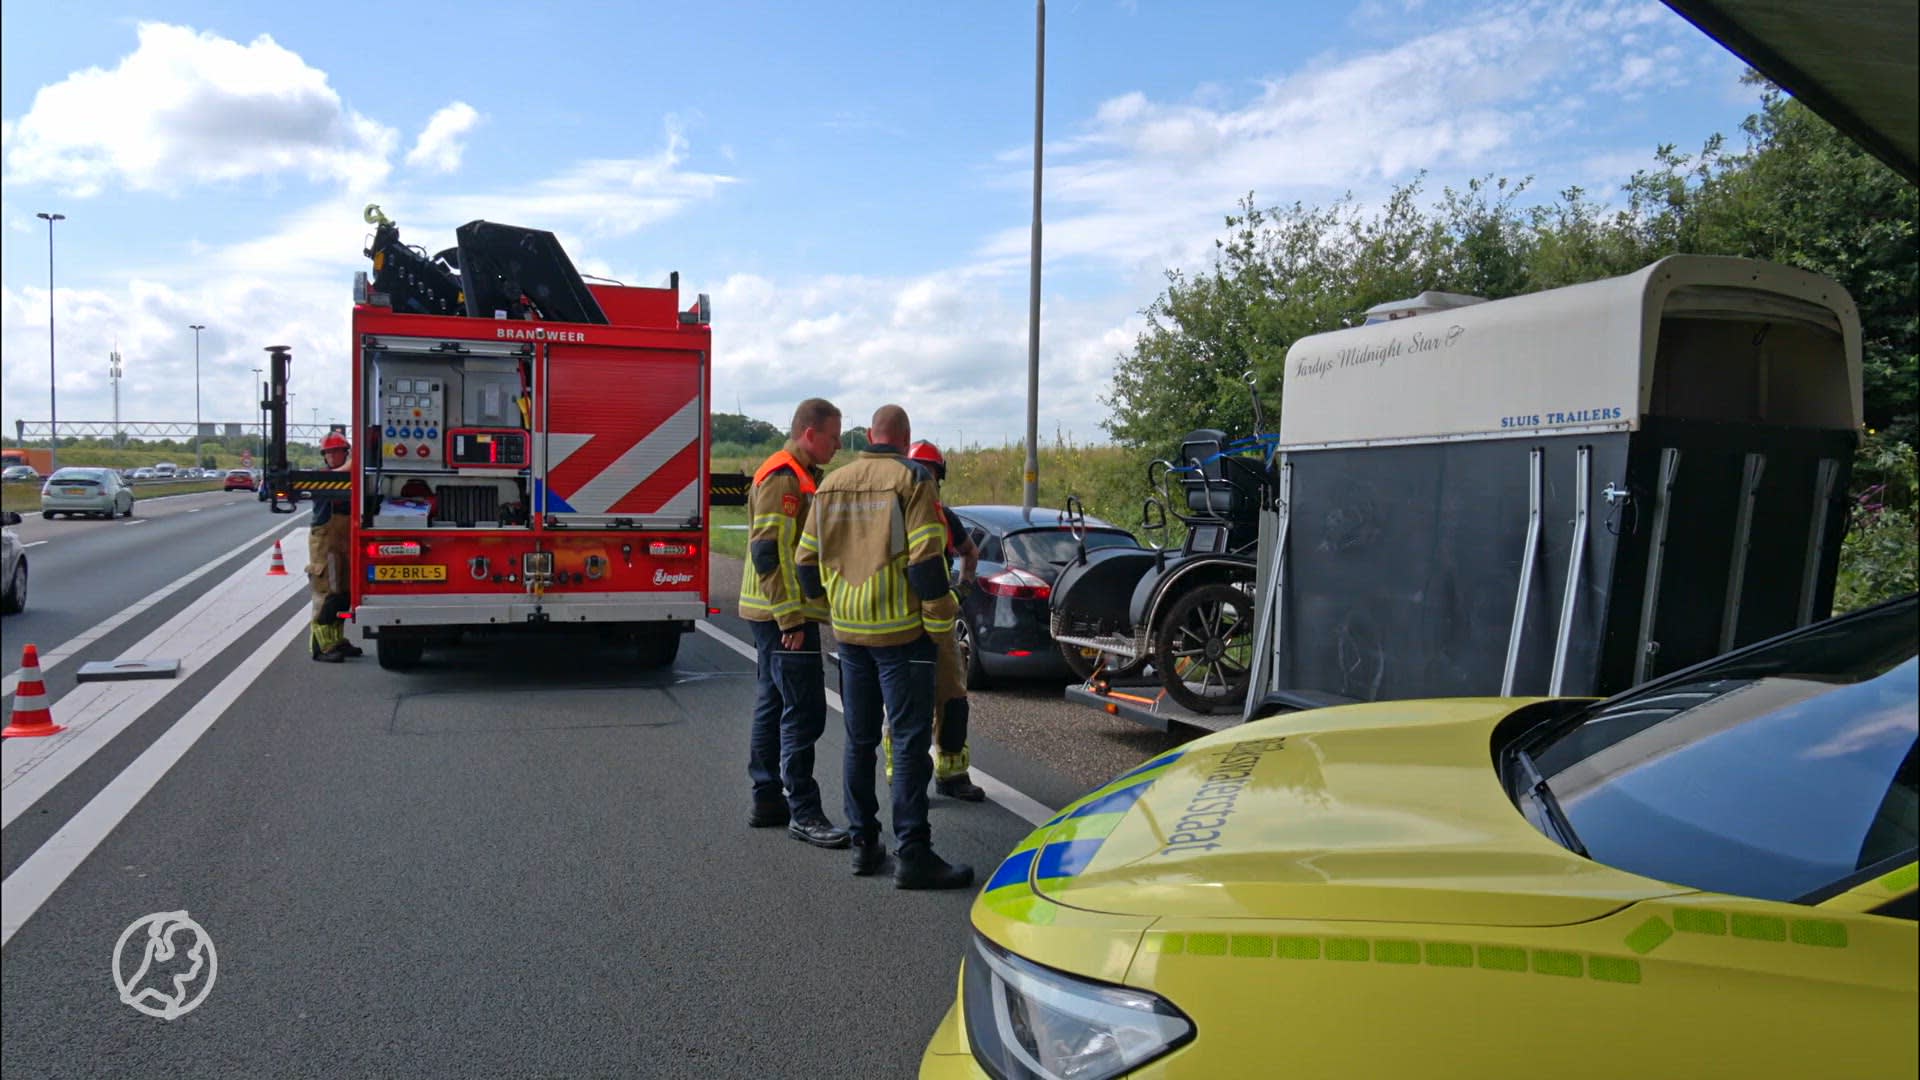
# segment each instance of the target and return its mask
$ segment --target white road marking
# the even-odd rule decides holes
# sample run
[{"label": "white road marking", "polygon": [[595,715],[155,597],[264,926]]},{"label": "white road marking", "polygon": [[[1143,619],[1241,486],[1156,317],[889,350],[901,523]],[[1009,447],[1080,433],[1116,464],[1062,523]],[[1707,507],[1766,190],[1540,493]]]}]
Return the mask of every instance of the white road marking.
[{"label": "white road marking", "polygon": [[179,659],[181,670],[175,679],[83,683],[53,703],[57,722],[67,729],[55,735],[28,739],[9,739],[0,744],[0,826],[10,825],[24,812],[228,647],[252,632],[255,626],[308,584],[303,577],[268,577],[251,561],[127,651],[119,659]]},{"label": "white road marking", "polygon": [[187,509],[186,513],[195,513],[200,512],[206,508],[202,507]]},{"label": "white road marking", "polygon": [[[969,770],[973,782],[983,789],[989,798],[1010,812],[1036,826],[1042,825],[1053,818],[1057,812],[975,767]],[[696,621],[696,629],[749,660],[758,663],[758,655],[753,647],[729,634],[706,620]],[[836,690],[828,689],[825,694],[830,709],[844,714],[842,700]]]},{"label": "white road marking", "polygon": [[40,540],[27,543],[22,546],[25,548],[29,548],[47,543],[47,540]]},{"label": "white road marking", "polygon": [[[211,572],[218,566],[252,546],[288,528],[293,523],[286,520],[223,553],[214,557],[192,573],[157,590],[86,631],[50,650],[40,652],[40,668],[43,674],[180,589]],[[0,695],[14,694],[20,674],[17,668],[0,680]]]},{"label": "white road marking", "polygon": [[123,524],[128,527],[147,523],[148,519],[141,518],[126,520]]},{"label": "white road marking", "polygon": [[235,669],[10,874],[0,884],[0,946],[4,946],[164,776],[231,705],[262,674],[310,620],[310,613],[303,608],[276,630]]}]

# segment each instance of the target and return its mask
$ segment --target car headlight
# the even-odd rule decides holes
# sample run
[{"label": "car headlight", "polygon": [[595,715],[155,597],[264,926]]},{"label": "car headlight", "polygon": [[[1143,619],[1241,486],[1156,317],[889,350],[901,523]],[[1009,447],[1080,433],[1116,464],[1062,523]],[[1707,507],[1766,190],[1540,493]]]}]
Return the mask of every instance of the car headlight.
[{"label": "car headlight", "polygon": [[1191,1040],[1195,1026],[1173,1005],[1144,991],[1087,981],[1048,969],[1009,953],[976,934],[964,967],[963,1009],[972,1052],[983,1068],[1000,1080],[1105,1080],[1129,1071]]}]

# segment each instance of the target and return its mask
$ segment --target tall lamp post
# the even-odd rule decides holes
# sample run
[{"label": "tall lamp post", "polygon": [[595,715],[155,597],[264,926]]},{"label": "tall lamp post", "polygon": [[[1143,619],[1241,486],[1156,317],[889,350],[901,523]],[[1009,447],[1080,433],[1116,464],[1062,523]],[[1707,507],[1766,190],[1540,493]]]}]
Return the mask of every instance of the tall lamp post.
[{"label": "tall lamp post", "polygon": [[195,397],[196,417],[194,441],[194,466],[197,470],[203,466],[203,458],[201,442],[200,363],[200,334],[206,327],[202,324],[190,324],[190,328],[195,333]]},{"label": "tall lamp post", "polygon": [[1028,374],[1028,388],[1026,426],[1026,456],[1023,491],[1023,508],[1030,512],[1036,507],[1038,495],[1037,405],[1039,381],[1040,291],[1041,284],[1043,119],[1044,110],[1045,1],[1036,0],[1036,54],[1034,144],[1030,270]]},{"label": "tall lamp post", "polygon": [[57,398],[55,350],[53,226],[55,221],[65,220],[65,214],[41,212],[35,216],[48,222],[49,280],[48,294],[49,312],[50,433],[49,474],[57,470]]}]

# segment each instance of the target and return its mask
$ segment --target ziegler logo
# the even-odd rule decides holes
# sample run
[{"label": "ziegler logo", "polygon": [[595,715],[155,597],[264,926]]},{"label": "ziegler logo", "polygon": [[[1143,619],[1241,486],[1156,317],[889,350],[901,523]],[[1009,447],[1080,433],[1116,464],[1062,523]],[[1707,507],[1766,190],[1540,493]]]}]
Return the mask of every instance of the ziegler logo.
[{"label": "ziegler logo", "polygon": [[692,573],[669,572],[662,568],[656,568],[652,580],[654,585],[671,584],[681,584],[690,582],[694,579]]}]

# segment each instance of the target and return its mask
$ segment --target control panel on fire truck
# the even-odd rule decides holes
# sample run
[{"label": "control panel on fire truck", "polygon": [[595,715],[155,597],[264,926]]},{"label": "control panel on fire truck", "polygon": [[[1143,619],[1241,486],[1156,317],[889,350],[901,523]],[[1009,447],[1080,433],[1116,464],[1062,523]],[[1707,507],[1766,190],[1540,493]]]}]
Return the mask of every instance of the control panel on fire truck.
[{"label": "control panel on fire truck", "polygon": [[446,419],[445,407],[447,380],[441,377],[394,375],[383,375],[380,389],[380,418],[385,456],[396,463],[408,461],[424,464],[437,456]]}]

